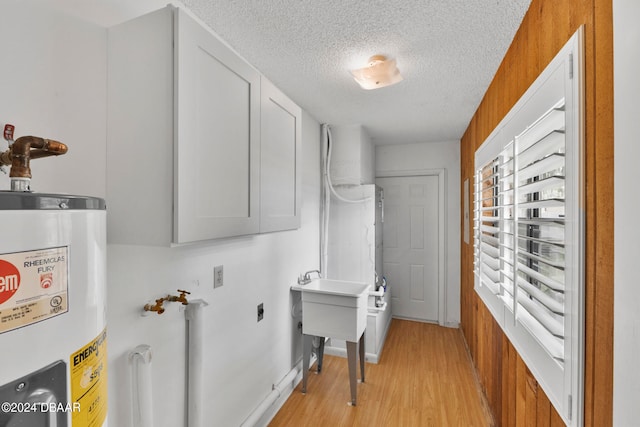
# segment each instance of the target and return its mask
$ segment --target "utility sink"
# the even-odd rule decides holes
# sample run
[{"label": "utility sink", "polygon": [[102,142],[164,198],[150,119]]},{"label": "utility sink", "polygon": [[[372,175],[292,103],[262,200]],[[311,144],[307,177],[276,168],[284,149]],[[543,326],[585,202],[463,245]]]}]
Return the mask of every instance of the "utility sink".
[{"label": "utility sink", "polygon": [[291,289],[302,291],[302,297],[303,333],[307,335],[329,337],[348,341],[357,342],[365,330],[367,318],[367,308],[369,285],[365,283],[326,279],[313,279],[310,283],[303,285],[294,285]]},{"label": "utility sink", "polygon": [[[312,343],[312,336],[327,337],[346,340],[351,400],[350,405],[356,406],[357,390],[356,358],[360,358],[360,373],[361,383],[365,378],[365,331],[367,319],[369,285],[364,283],[320,278],[303,285],[295,285],[290,289],[301,291],[302,306],[303,342],[303,379],[302,392],[306,394]],[[323,350],[318,354],[318,372],[320,372]]]}]

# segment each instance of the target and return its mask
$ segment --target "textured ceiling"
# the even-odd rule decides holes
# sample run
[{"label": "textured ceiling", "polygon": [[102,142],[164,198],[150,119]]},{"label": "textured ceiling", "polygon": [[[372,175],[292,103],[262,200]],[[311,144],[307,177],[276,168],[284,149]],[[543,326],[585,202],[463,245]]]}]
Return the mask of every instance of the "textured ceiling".
[{"label": "textured ceiling", "polygon": [[[377,144],[441,141],[460,139],[494,75],[529,5],[530,0],[385,0],[352,1],[342,0],[183,0],[184,4],[206,23],[240,54],[317,120],[334,125],[349,124],[362,124]],[[361,90],[352,78],[348,70],[363,67],[372,54],[384,54],[396,59],[405,80],[397,85],[370,91]]]}]

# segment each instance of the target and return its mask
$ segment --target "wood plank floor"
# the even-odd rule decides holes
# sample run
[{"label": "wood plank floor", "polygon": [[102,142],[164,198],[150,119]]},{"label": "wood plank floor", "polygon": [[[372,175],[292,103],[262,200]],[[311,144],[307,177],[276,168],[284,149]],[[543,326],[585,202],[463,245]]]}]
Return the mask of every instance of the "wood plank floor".
[{"label": "wood plank floor", "polygon": [[459,330],[423,323],[394,319],[391,324],[379,365],[366,363],[365,374],[365,383],[358,384],[357,407],[349,406],[350,396],[346,358],[325,355],[322,374],[317,375],[310,371],[307,395],[300,393],[301,383],[293,392],[285,404],[271,422],[269,427],[286,426],[400,426],[404,427],[447,426],[493,426],[490,413],[486,409],[480,394],[471,363]]}]

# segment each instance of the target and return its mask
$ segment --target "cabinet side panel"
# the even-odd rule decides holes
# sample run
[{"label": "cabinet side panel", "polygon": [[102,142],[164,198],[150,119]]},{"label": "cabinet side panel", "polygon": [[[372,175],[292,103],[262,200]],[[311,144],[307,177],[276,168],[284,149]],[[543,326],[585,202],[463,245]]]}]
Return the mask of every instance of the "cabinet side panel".
[{"label": "cabinet side panel", "polygon": [[166,8],[111,28],[108,32],[108,84],[107,177],[108,243],[133,244],[166,245],[171,241],[172,207],[173,93],[172,9]]}]

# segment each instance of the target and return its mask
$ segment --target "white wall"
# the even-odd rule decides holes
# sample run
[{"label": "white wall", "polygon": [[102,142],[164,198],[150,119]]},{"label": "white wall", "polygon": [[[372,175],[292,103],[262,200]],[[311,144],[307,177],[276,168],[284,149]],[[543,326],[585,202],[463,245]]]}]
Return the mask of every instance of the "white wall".
[{"label": "white wall", "polygon": [[[3,61],[0,70],[0,128],[8,122],[16,126],[15,138],[30,135],[61,141],[69,147],[68,153],[63,156],[32,161],[32,190],[38,192],[51,192],[105,197],[106,193],[106,60],[107,27],[166,5],[167,0],[3,0],[0,16],[0,38],[3,50]],[[10,189],[9,175],[0,172],[0,190]],[[0,153],[8,148],[3,138],[0,142]]]},{"label": "white wall", "polygon": [[[104,197],[106,192],[105,156],[106,148],[106,31],[102,28],[65,15],[55,9],[33,1],[3,0],[0,18],[0,36],[3,58],[0,68],[0,126],[9,123],[15,125],[15,138],[30,135],[61,141],[69,146],[69,152],[62,157],[38,159],[31,162],[33,191],[91,195]],[[0,173],[0,191],[11,188],[8,175]],[[8,148],[3,138],[0,142],[0,152]]]},{"label": "white wall", "polygon": [[460,321],[460,219],[461,212],[460,201],[460,144],[458,140],[449,142],[405,144],[401,145],[382,145],[376,146],[376,173],[395,171],[422,171],[430,169],[445,169],[445,217],[446,225],[445,236],[446,258],[446,309],[445,324],[449,326],[457,326]]},{"label": "white wall", "polygon": [[[178,288],[192,291],[191,298],[202,298],[210,304],[203,310],[206,323],[204,350],[205,354],[204,395],[208,397],[204,407],[204,419],[215,420],[215,425],[228,426],[239,425],[298,361],[301,356],[300,334],[297,328],[297,320],[291,317],[289,288],[300,273],[319,267],[319,220],[320,176],[319,165],[320,137],[319,124],[306,113],[303,118],[303,191],[302,224],[301,230],[222,240],[211,244],[171,248],[111,245],[108,252],[109,294],[110,374],[110,422],[117,426],[128,426],[130,414],[127,353],[139,344],[150,344],[154,352],[153,367],[155,418],[159,426],[181,426],[184,418],[185,326],[184,315],[173,305],[162,315],[140,317],[140,309],[147,301],[175,292]],[[224,286],[213,290],[213,268],[217,265],[224,265]],[[265,319],[258,323],[256,319],[258,303],[264,303]]]},{"label": "white wall", "polygon": [[137,0],[133,1],[129,0],[24,0],[25,3],[44,5],[46,6],[51,5],[61,12],[70,16],[78,18],[84,21],[93,23],[103,27],[108,27],[161,8],[165,6],[169,3],[183,5],[183,2],[179,0]]},{"label": "white wall", "polygon": [[[180,289],[192,291],[190,298],[203,298],[210,304],[203,311],[208,327],[205,334],[204,416],[218,425],[239,425],[271,391],[272,384],[280,381],[302,355],[297,320],[291,317],[289,287],[301,272],[319,268],[320,129],[317,120],[303,113],[303,190],[302,227],[298,230],[175,248],[166,248],[113,245],[108,246],[108,269],[109,421],[111,426],[126,427],[131,425],[130,388],[128,352],[140,343],[152,345],[155,418],[156,426],[177,427],[184,425],[185,379],[185,324],[183,312],[174,304],[162,315],[140,317],[140,310],[145,303]],[[136,2],[120,0],[3,0],[0,27],[4,59],[0,72],[0,123],[14,123],[17,137],[30,134],[58,140],[69,145],[69,154],[58,158],[39,159],[32,162],[34,190],[38,192],[73,193],[106,197],[106,26],[166,5],[166,0],[147,0]],[[213,290],[213,268],[224,264],[224,287]],[[259,324],[256,319],[257,303],[264,303],[265,317]],[[0,173],[0,190],[9,189],[9,177]],[[0,140],[0,151],[7,147]]]},{"label": "white wall", "polygon": [[614,308],[614,425],[619,426],[637,425],[640,418],[640,371],[637,364],[640,359],[640,311],[637,306],[640,299],[640,288],[638,284],[637,264],[640,257],[640,230],[637,219],[640,208],[640,193],[637,188],[639,179],[638,164],[640,157],[640,103],[640,81],[637,77],[640,73],[640,28],[638,24],[640,17],[640,3],[636,0],[613,0],[614,20],[614,81],[615,185],[615,217]]},{"label": "white wall", "polygon": [[369,135],[363,127],[362,129],[360,139],[360,164],[361,184],[374,184],[375,180],[375,148]]}]

